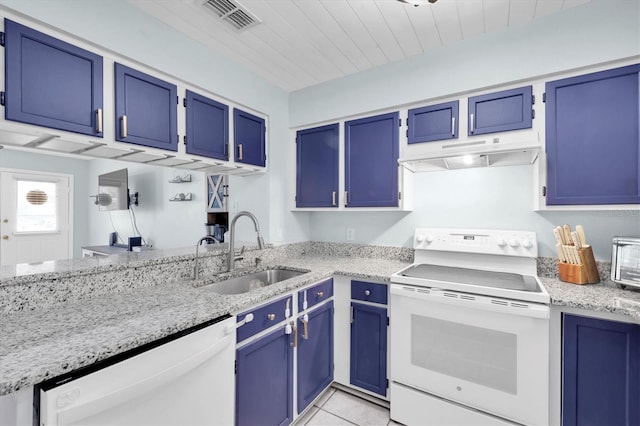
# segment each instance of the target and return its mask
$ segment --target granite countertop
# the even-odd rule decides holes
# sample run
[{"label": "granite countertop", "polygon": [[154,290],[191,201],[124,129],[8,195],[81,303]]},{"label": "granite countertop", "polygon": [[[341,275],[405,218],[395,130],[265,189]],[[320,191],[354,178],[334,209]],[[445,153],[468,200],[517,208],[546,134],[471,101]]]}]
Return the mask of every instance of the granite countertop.
[{"label": "granite countertop", "polygon": [[260,267],[286,267],[312,271],[306,274],[240,295],[221,295],[205,290],[203,281],[177,281],[96,296],[37,310],[22,311],[4,315],[0,320],[2,335],[0,347],[0,395],[4,395],[76,369],[229,313],[236,313],[276,296],[336,274],[340,274],[380,281],[388,281],[390,275],[410,263],[397,260],[326,256],[304,256],[290,257],[281,262],[265,264]]},{"label": "granite countertop", "polygon": [[[207,281],[178,280],[164,281],[156,285],[130,289],[125,291],[102,294],[41,309],[8,313],[1,318],[2,342],[0,346],[0,395],[4,395],[76,369],[229,313],[234,314],[277,296],[334,275],[342,275],[385,282],[394,273],[410,264],[409,260],[401,260],[345,256],[330,253],[325,255],[312,254],[281,257],[265,263],[260,267],[287,267],[311,272],[245,294],[235,295],[222,295],[206,290]],[[541,277],[541,281],[549,293],[552,304],[627,315],[640,322],[640,291],[620,290],[612,282],[584,285],[576,285],[562,282],[555,278]]]},{"label": "granite countertop", "polygon": [[640,289],[634,289],[628,288],[624,290],[618,287],[611,281],[604,281],[597,284],[589,284],[579,285],[561,281],[557,278],[551,277],[540,277],[541,282],[545,287],[550,296],[552,305],[573,307],[588,310],[613,313],[625,315],[632,317],[636,321],[640,321]]}]

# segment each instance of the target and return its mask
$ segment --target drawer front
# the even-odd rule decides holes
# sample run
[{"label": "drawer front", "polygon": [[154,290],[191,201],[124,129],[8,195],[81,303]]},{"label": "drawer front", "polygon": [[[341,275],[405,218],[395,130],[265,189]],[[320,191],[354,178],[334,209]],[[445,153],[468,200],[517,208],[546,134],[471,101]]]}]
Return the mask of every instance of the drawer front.
[{"label": "drawer front", "polygon": [[289,308],[289,314],[291,313],[292,301],[292,296],[289,296],[240,314],[236,317],[238,322],[244,320],[247,314],[251,313],[255,316],[252,321],[243,325],[237,329],[237,342],[240,342],[286,319],[286,309]]},{"label": "drawer front", "polygon": [[351,280],[351,299],[359,300],[382,304],[387,304],[387,285],[383,284],[379,284],[361,281]]},{"label": "drawer front", "polygon": [[299,312],[304,310],[305,292],[306,294],[307,305],[306,310],[324,301],[333,296],[333,278],[329,278],[313,286],[298,292],[298,310]]}]

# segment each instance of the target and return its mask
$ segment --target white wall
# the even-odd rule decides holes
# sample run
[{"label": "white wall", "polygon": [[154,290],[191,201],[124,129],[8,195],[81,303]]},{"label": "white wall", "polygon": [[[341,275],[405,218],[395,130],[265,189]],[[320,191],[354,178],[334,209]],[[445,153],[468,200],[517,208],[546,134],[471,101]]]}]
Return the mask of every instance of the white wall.
[{"label": "white wall", "polygon": [[[186,171],[150,165],[120,162],[112,160],[90,160],[89,165],[89,193],[96,194],[98,187],[98,175],[124,168],[128,170],[128,186],[131,193],[139,192],[139,205],[132,207],[140,233],[149,244],[158,249],[181,247],[195,245],[199,238],[205,235],[206,209],[207,204],[205,175],[201,172]],[[108,244],[110,232],[117,231],[122,241],[125,245],[130,237],[138,235],[133,228],[131,210],[109,211],[100,211],[92,202],[89,211],[89,231],[87,240],[84,245],[103,245]],[[183,176],[188,173],[192,175],[192,182],[178,184],[169,182],[174,176]],[[176,193],[192,193],[193,201],[169,201]]]},{"label": "white wall", "polygon": [[[294,127],[416,102],[513,82],[531,80],[535,77],[629,57],[640,54],[640,2],[627,0],[594,0],[588,4],[570,9],[560,14],[539,19],[523,27],[510,29],[463,42],[413,58],[291,93],[290,98],[290,125]],[[554,256],[552,227],[558,224],[582,224],[589,235],[598,259],[610,259],[611,238],[615,235],[640,235],[640,216],[638,211],[573,212],[533,213],[533,166],[512,166],[493,169],[480,169],[416,174],[414,178],[414,211],[410,213],[311,212],[311,240],[345,242],[346,228],[356,228],[356,242],[386,245],[410,246],[413,229],[418,226],[520,229],[536,231],[540,244],[539,255]]]}]

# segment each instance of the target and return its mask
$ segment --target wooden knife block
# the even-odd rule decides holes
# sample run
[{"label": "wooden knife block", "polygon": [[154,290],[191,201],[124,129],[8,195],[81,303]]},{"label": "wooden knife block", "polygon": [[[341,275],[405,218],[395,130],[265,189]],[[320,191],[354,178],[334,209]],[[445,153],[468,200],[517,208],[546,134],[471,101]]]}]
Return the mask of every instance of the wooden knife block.
[{"label": "wooden knife block", "polygon": [[558,264],[559,278],[563,281],[576,284],[581,284],[596,283],[600,282],[599,275],[591,246],[577,250],[582,264],[578,265],[560,262]]}]

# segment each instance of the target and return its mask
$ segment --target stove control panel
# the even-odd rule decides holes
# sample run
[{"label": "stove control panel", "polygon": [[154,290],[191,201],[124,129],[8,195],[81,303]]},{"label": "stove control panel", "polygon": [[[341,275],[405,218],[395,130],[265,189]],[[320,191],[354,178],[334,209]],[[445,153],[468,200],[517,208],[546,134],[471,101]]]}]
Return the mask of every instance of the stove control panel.
[{"label": "stove control panel", "polygon": [[491,254],[530,257],[537,257],[537,241],[535,232],[523,231],[495,230],[463,229],[447,228],[416,228],[414,238],[414,250],[425,250]]}]

